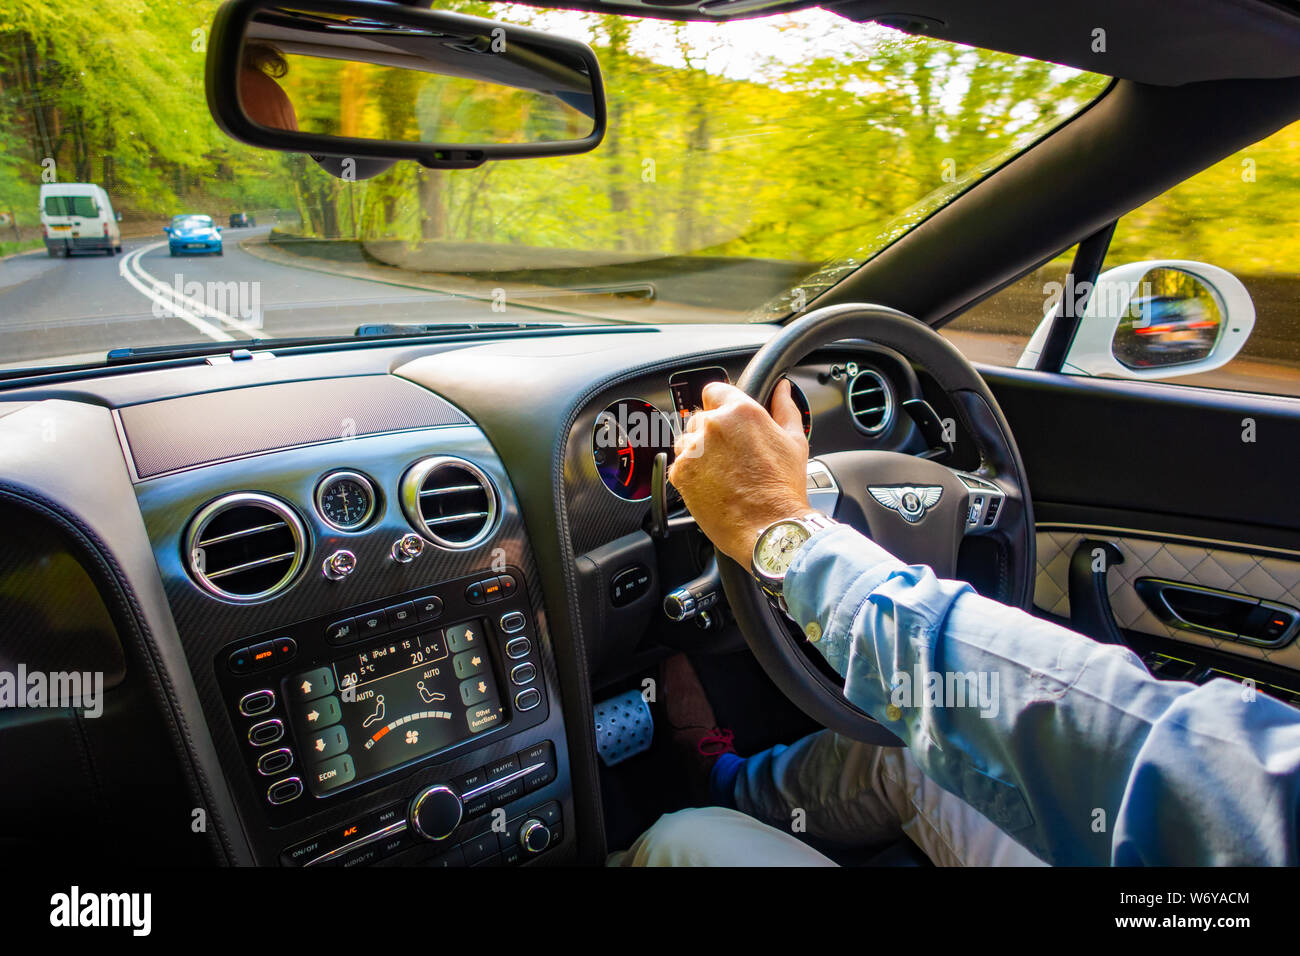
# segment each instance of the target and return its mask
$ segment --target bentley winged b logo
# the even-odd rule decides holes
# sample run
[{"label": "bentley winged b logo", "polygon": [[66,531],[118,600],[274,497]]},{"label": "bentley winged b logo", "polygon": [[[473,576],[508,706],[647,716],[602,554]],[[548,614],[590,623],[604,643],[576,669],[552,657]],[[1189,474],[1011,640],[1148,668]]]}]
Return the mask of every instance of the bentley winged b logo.
[{"label": "bentley winged b logo", "polygon": [[928,509],[934,506],[940,499],[943,490],[942,486],[890,486],[878,487],[868,486],[869,493],[884,507],[897,511],[907,522],[914,523],[921,521]]}]

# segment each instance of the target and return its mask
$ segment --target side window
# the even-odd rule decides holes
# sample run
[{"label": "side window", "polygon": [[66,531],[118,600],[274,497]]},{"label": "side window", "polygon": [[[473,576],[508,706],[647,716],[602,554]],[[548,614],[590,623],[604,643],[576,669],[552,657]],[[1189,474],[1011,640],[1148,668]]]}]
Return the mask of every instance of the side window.
[{"label": "side window", "polygon": [[[1130,377],[1152,378],[1185,385],[1300,396],[1300,146],[1300,123],[1295,123],[1195,175],[1118,221],[1094,294],[1112,300],[1088,304],[1065,371],[1098,375],[1104,356],[1074,354],[1081,346],[1096,352],[1109,344],[1111,356]],[[1135,282],[1127,302],[1120,301]]]},{"label": "side window", "polygon": [[962,313],[939,330],[972,362],[1015,367],[1024,355],[1032,335],[1057,306],[1077,247],[1071,247],[1041,266]]}]

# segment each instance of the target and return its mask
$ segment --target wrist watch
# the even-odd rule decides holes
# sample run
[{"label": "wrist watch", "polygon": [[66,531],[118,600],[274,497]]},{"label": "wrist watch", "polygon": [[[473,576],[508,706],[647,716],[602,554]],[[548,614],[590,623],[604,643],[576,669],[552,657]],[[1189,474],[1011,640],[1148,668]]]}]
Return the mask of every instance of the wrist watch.
[{"label": "wrist watch", "polygon": [[784,610],[783,587],[785,576],[799,549],[817,532],[838,524],[833,519],[819,512],[811,512],[799,517],[779,520],[768,526],[758,537],[753,551],[751,572],[765,592],[771,597],[779,601]]}]

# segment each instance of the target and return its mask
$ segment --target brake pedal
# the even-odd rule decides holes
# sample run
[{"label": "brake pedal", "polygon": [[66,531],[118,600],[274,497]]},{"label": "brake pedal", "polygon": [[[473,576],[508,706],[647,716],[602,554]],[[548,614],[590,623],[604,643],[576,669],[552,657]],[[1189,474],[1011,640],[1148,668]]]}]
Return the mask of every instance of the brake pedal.
[{"label": "brake pedal", "polygon": [[593,709],[598,754],[607,766],[613,766],[633,756],[649,749],[653,741],[654,729],[653,720],[649,706],[639,690],[631,690],[622,694],[597,703]]}]

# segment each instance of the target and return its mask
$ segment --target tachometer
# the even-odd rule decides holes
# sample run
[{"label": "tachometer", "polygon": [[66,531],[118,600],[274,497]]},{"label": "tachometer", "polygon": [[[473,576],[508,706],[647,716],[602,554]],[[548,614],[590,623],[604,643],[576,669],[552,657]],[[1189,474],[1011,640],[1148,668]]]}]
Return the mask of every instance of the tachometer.
[{"label": "tachometer", "polygon": [[376,497],[372,483],[364,476],[356,472],[338,471],[326,476],[318,485],[315,496],[316,506],[321,517],[334,528],[344,531],[353,531],[365,526],[375,511]]},{"label": "tachometer", "polygon": [[650,496],[655,456],[660,452],[666,452],[671,462],[674,435],[669,420],[653,404],[635,399],[623,399],[612,404],[598,415],[593,433],[592,450],[597,471],[603,483],[615,495],[629,501],[644,500]]}]

